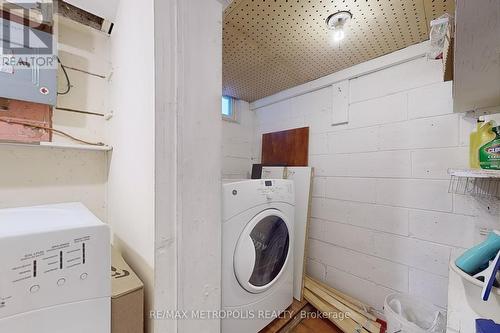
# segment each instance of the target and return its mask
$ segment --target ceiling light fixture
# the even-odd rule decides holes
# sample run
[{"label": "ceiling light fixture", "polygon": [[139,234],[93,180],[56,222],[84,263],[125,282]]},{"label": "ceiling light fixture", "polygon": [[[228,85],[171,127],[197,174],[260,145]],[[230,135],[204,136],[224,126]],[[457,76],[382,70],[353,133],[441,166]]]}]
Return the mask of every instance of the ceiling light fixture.
[{"label": "ceiling light fixture", "polygon": [[352,18],[351,12],[347,11],[340,11],[330,15],[326,20],[327,27],[332,33],[332,37],[335,42],[338,42],[345,38],[345,34],[344,27],[347,22]]}]

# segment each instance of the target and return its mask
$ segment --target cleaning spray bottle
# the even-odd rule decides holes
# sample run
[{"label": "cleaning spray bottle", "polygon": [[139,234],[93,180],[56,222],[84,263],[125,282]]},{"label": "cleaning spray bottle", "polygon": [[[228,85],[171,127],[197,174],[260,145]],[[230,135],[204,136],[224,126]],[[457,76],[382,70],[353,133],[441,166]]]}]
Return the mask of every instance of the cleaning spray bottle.
[{"label": "cleaning spray bottle", "polygon": [[469,157],[469,164],[470,168],[475,169],[479,169],[480,167],[479,158],[479,154],[478,152],[480,147],[479,144],[480,128],[484,125],[485,121],[481,119],[477,119],[477,126],[475,131],[474,131],[470,134]]},{"label": "cleaning spray bottle", "polygon": [[485,144],[481,145],[479,149],[479,156],[480,168],[485,169],[500,170],[500,126],[492,128],[492,132],[496,135],[490,140]]},{"label": "cleaning spray bottle", "polygon": [[474,275],[478,273],[488,267],[489,261],[493,259],[497,254],[500,250],[500,232],[496,230],[491,232],[485,241],[473,247],[468,250],[457,259],[455,263],[458,268],[471,275]]}]

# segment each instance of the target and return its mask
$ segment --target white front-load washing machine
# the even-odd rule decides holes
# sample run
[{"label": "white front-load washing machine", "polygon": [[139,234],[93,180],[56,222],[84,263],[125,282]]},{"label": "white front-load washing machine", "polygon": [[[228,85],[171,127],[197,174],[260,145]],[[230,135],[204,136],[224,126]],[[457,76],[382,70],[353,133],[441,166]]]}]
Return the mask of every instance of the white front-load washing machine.
[{"label": "white front-load washing machine", "polygon": [[293,245],[294,193],[293,182],[288,180],[248,180],[244,181],[227,181],[223,183],[222,268],[222,333],[256,333],[273,320],[293,302]]}]

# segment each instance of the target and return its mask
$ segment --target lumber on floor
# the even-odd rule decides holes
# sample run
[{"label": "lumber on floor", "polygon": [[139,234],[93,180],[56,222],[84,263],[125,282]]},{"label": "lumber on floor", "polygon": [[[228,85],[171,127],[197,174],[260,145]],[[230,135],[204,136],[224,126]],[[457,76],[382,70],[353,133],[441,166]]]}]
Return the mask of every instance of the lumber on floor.
[{"label": "lumber on floor", "polygon": [[300,302],[295,300],[293,304],[289,307],[282,318],[277,318],[259,333],[292,333],[315,332],[327,333],[332,332],[336,333],[340,332],[349,333],[378,333],[383,331],[382,325],[373,314],[369,313],[369,307],[365,304],[345,294],[306,275],[304,281],[304,301]]},{"label": "lumber on floor", "polygon": [[370,319],[362,313],[357,311],[357,309],[352,308],[342,302],[345,301],[333,293],[331,293],[327,286],[315,281],[311,279],[306,278],[305,283],[306,289],[310,291],[325,302],[341,312],[347,315],[358,324],[364,327],[368,331],[372,333],[379,333],[381,329],[381,325],[378,323]]},{"label": "lumber on floor", "polygon": [[283,318],[279,318],[275,320],[258,333],[343,333],[340,329],[336,327],[333,323],[326,319],[320,317],[319,311],[306,301],[300,302],[294,299],[294,303],[286,310],[288,315]]},{"label": "lumber on floor", "polygon": [[371,320],[376,321],[377,317],[368,312],[371,308],[369,306],[354,298],[348,295],[343,293],[338,290],[327,285],[307,275],[305,277],[305,282],[311,281],[325,289],[326,292],[340,300],[343,303],[350,308],[357,311],[357,312],[362,314]]},{"label": "lumber on floor", "polygon": [[385,330],[385,325],[383,328],[381,322],[372,314],[368,312],[369,307],[357,300],[337,290],[306,275],[305,280],[304,298],[320,311],[326,314],[331,321],[345,333],[357,332],[370,333],[379,333]]}]

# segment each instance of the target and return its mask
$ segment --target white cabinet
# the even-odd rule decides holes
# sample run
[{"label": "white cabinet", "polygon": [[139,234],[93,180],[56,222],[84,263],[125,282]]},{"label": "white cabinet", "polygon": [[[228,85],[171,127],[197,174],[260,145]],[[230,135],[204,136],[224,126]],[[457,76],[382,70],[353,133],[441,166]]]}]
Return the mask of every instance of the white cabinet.
[{"label": "white cabinet", "polygon": [[500,0],[456,0],[456,27],[454,69],[454,112],[461,112],[475,111],[477,115],[487,113],[500,113]]}]

